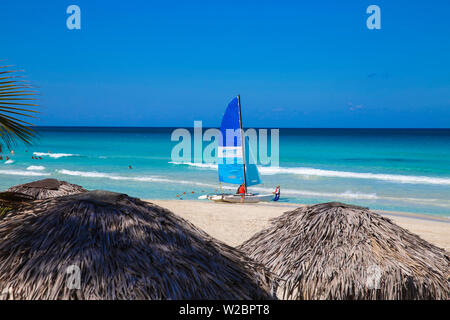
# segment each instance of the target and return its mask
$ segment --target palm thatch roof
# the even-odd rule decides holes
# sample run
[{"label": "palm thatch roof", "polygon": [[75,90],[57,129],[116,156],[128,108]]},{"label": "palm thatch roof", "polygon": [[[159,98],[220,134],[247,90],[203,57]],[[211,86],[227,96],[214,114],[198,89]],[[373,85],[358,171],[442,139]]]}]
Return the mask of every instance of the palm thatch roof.
[{"label": "palm thatch roof", "polygon": [[27,204],[34,200],[32,196],[20,193],[12,192],[0,192],[0,218],[1,220],[6,214]]},{"label": "palm thatch roof", "polygon": [[39,200],[56,197],[86,192],[87,190],[78,185],[69,183],[65,181],[61,181],[54,179],[45,179],[11,187],[6,191],[20,193],[32,196],[34,199]]},{"label": "palm thatch roof", "polygon": [[256,261],[265,264],[268,269],[284,280],[278,291],[278,296],[287,299],[449,299],[449,270],[450,260],[448,252],[433,245],[395,224],[390,220],[364,208],[333,202],[299,208],[285,213],[281,216],[274,219],[268,228],[256,234],[238,248]]},{"label": "palm thatch roof", "polygon": [[[31,206],[7,216],[0,221],[0,286],[3,290],[3,299],[268,299],[273,298],[270,287],[272,283],[270,274],[239,251],[212,238],[191,224],[164,208],[126,195],[104,191],[91,191],[80,194],[36,201]],[[80,271],[79,289],[76,289],[77,281],[77,267]]]}]

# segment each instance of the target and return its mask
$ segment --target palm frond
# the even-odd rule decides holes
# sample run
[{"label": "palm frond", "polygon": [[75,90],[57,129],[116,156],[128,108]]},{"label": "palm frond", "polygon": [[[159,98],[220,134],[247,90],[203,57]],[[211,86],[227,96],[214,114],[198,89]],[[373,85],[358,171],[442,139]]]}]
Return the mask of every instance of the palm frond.
[{"label": "palm frond", "polygon": [[32,102],[36,100],[35,97],[38,93],[32,85],[27,80],[23,80],[22,70],[11,69],[12,66],[0,66],[0,145],[0,152],[4,146],[9,149],[19,141],[30,145],[35,136],[35,132],[32,128],[33,124],[23,119],[37,118],[34,115],[39,112],[33,109],[39,105]]}]

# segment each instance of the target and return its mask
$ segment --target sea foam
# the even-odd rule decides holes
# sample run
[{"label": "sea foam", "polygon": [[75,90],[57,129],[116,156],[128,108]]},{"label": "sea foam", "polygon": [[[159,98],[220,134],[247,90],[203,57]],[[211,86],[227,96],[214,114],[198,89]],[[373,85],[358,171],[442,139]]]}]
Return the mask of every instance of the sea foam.
[{"label": "sea foam", "polygon": [[[308,190],[294,189],[286,189],[282,188],[282,194],[288,196],[293,196],[318,198],[339,199],[378,200],[384,200],[408,202],[423,204],[433,202],[439,202],[442,207],[450,207],[450,202],[443,202],[439,199],[421,198],[407,198],[383,196],[378,195],[374,193],[362,193],[349,190],[342,192],[321,192]],[[218,188],[217,184],[198,182],[194,181],[171,179],[159,176],[126,176],[102,172],[90,171],[76,171],[64,169],[56,170],[59,174],[89,178],[99,178],[125,181],[148,182],[175,184],[198,186],[214,189]],[[251,187],[250,191],[262,193],[271,193],[275,190],[273,188],[257,187]],[[233,192],[237,188],[225,185],[221,187],[225,190]]]},{"label": "sea foam", "polygon": [[32,153],[36,156],[46,156],[57,159],[63,157],[77,157],[81,155],[77,154],[61,153],[48,153],[38,152],[34,152]]},{"label": "sea foam", "polygon": [[40,170],[45,170],[45,167],[43,166],[36,166],[32,165],[28,167],[27,166],[26,170],[31,170],[31,171],[35,170],[42,171]]},{"label": "sea foam", "polygon": [[39,172],[21,170],[0,170],[0,174],[6,175],[10,175],[29,176],[47,176],[51,173]]},{"label": "sea foam", "polygon": [[[450,185],[450,178],[445,178],[422,176],[414,176],[394,174],[374,173],[351,172],[347,171],[341,171],[327,170],[304,167],[269,167],[259,166],[258,169],[261,174],[264,175],[289,174],[305,176],[314,176],[323,177],[340,178],[361,179],[378,180],[398,183],[423,184]],[[217,165],[215,164],[196,163],[188,162],[168,162],[177,165],[186,165],[194,167],[204,168],[217,170]]]},{"label": "sea foam", "polygon": [[209,186],[214,187],[214,185],[205,183],[197,182],[182,180],[177,180],[156,176],[122,176],[120,175],[101,172],[89,171],[76,171],[64,169],[56,170],[58,173],[66,175],[86,177],[89,178],[102,178],[114,180],[136,181],[139,182],[159,182],[164,183],[185,184],[201,186]]}]

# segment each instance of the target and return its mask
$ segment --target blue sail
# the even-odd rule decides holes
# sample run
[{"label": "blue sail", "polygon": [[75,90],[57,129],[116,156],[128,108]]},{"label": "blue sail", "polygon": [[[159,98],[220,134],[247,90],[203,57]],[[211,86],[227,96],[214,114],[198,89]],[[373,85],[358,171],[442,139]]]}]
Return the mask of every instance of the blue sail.
[{"label": "blue sail", "polygon": [[229,104],[224,114],[220,128],[221,134],[221,140],[219,141],[218,154],[218,165],[219,181],[227,183],[238,184],[244,183],[242,149],[240,127],[239,102],[236,96]]},{"label": "blue sail", "polygon": [[256,161],[253,155],[252,150],[250,146],[249,139],[248,137],[245,137],[245,153],[246,159],[245,157],[246,169],[246,178],[247,186],[249,186],[256,185],[261,183],[261,179],[257,168]]},{"label": "blue sail", "polygon": [[[241,131],[239,108],[239,101],[236,96],[229,104],[223,117],[220,129],[221,131],[221,140],[219,141],[218,154],[218,167],[219,181],[227,183],[238,184],[244,183],[244,174]],[[246,136],[245,141],[246,182],[248,187],[262,182],[261,181],[253,155]]]}]

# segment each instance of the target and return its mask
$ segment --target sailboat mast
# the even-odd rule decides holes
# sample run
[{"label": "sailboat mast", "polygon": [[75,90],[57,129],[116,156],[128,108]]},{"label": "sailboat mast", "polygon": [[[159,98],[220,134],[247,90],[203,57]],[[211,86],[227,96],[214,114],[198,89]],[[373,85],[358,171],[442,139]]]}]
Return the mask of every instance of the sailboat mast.
[{"label": "sailboat mast", "polygon": [[237,96],[238,100],[239,116],[241,136],[242,153],[243,163],[244,184],[244,185],[246,193],[247,191],[246,170],[245,156],[244,137],[244,132],[243,128],[241,112],[241,108],[240,95]]}]

